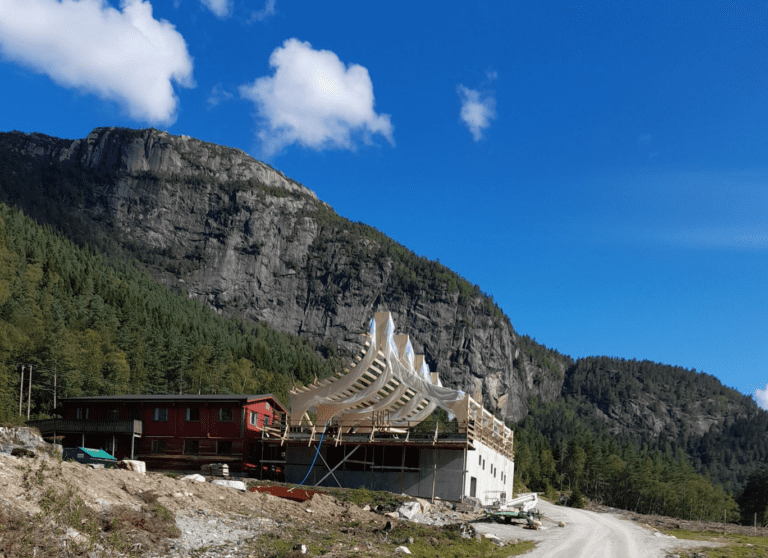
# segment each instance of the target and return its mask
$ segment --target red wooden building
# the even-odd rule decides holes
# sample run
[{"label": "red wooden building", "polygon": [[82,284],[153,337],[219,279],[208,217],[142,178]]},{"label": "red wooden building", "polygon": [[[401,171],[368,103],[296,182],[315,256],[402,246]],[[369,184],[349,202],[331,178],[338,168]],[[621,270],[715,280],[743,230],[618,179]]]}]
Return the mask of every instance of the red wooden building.
[{"label": "red wooden building", "polygon": [[138,459],[146,462],[148,469],[169,469],[183,471],[199,471],[202,465],[210,463],[228,463],[230,471],[272,476],[280,471],[281,455],[275,455],[279,447],[261,442],[266,438],[279,436],[286,410],[272,394],[257,395],[133,395],[63,398],[60,405],[61,419],[51,419],[29,423],[40,429],[43,436],[64,436],[63,445],[104,449],[119,459]]}]

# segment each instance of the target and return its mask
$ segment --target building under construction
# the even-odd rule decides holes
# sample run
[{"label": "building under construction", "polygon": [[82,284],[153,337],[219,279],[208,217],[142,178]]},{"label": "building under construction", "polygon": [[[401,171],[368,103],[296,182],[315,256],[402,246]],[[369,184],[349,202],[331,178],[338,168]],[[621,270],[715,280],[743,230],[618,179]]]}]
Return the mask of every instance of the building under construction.
[{"label": "building under construction", "polygon": [[[354,360],[334,377],[292,390],[289,412],[271,395],[189,395],[149,396],[135,395],[64,398],[61,410],[62,418],[31,422],[46,436],[63,436],[69,444],[107,449],[119,458],[130,457],[146,461],[151,467],[193,471],[209,462],[229,463],[229,470],[238,474],[282,480],[297,484],[386,490],[426,498],[459,501],[470,495],[489,503],[511,498],[514,472],[512,430],[464,392],[442,386],[437,374],[430,372],[423,355],[415,355],[408,335],[397,335],[390,313],[378,313],[372,319],[361,350]],[[443,409],[451,420],[439,422],[431,419],[437,409]]]},{"label": "building under construction", "polygon": [[[489,501],[511,498],[514,472],[513,431],[464,392],[442,386],[437,374],[430,372],[423,355],[415,355],[408,335],[397,335],[390,313],[377,313],[370,323],[363,347],[352,363],[334,377],[292,390],[290,411],[279,439],[264,439],[265,463],[273,461],[285,469],[286,481],[298,484],[386,490],[424,498],[459,501],[469,496]],[[438,408],[445,410],[450,419],[445,425],[429,419]]]}]

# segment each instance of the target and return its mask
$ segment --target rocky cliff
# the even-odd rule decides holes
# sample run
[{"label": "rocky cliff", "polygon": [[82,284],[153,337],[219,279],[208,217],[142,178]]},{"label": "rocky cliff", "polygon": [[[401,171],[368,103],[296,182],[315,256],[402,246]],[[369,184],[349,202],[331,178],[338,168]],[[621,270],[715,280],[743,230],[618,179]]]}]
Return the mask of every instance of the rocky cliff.
[{"label": "rocky cliff", "polygon": [[81,140],[63,140],[38,134],[0,133],[0,195],[4,201],[17,206],[39,221],[51,224],[73,240],[111,255],[138,258],[161,283],[184,291],[225,314],[237,314],[310,339],[327,355],[349,354],[360,340],[359,335],[375,311],[392,311],[398,331],[410,334],[417,352],[424,352],[431,368],[438,371],[445,384],[464,389],[506,418],[517,420],[526,414],[528,397],[535,395],[548,402],[560,393],[567,358],[520,339],[507,318],[489,297],[440,264],[421,258],[370,227],[341,218],[311,191],[274,169],[237,150],[159,131],[99,128]]}]

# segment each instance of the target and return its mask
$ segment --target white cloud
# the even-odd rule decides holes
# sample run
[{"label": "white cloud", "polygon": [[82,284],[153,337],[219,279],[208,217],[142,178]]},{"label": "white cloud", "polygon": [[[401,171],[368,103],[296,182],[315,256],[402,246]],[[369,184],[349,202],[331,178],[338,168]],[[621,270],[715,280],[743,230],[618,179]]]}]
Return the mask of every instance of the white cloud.
[{"label": "white cloud", "polygon": [[483,130],[490,126],[490,121],[496,117],[495,107],[496,107],[495,99],[489,95],[482,97],[479,91],[467,88],[463,85],[458,85],[458,93],[461,100],[461,110],[460,117],[472,134],[474,140],[479,141],[482,137]]},{"label": "white cloud", "polygon": [[370,142],[371,135],[380,134],[393,144],[393,128],[389,115],[379,115],[374,110],[373,86],[367,69],[357,64],[346,66],[335,53],[327,50],[314,50],[309,43],[292,38],[287,40],[270,55],[270,64],[274,69],[274,75],[258,78],[252,83],[240,87],[241,96],[252,101],[256,107],[262,125],[258,135],[266,155],[271,155],[288,145],[295,143],[315,149],[336,148],[354,149],[356,143],[353,136],[361,136],[364,142]]},{"label": "white cloud", "polygon": [[4,58],[47,75],[59,85],[75,88],[118,103],[126,107],[131,117],[145,122],[169,124],[175,121],[178,101],[172,83],[185,87],[195,87],[192,75],[192,61],[183,38],[170,22],[153,19],[151,3],[140,0],[122,0],[120,12],[100,0],[3,0],[0,12],[0,50]]},{"label": "white cloud", "polygon": [[222,19],[228,17],[231,13],[232,8],[232,4],[230,0],[201,0],[201,3],[206,7],[218,17]]},{"label": "white cloud", "polygon": [[764,389],[757,388],[755,392],[755,399],[759,407],[763,409],[768,410],[768,384]]},{"label": "white cloud", "polygon": [[251,12],[250,22],[257,21],[262,22],[276,14],[276,0],[266,0],[263,9],[256,11]]},{"label": "white cloud", "polygon": [[216,106],[222,102],[231,99],[234,95],[222,87],[220,84],[216,84],[212,89],[207,99],[207,103],[211,108]]}]

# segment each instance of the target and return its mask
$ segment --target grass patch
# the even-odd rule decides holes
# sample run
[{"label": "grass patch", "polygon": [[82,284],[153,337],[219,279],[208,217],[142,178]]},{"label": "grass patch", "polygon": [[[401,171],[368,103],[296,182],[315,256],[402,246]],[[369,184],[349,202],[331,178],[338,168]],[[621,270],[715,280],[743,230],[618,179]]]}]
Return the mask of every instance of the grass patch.
[{"label": "grass patch", "polygon": [[768,537],[751,536],[738,534],[724,534],[713,531],[706,531],[698,532],[687,530],[664,530],[666,534],[673,535],[679,539],[701,541],[716,542],[726,545],[718,548],[704,547],[697,550],[681,551],[680,556],[686,558],[691,558],[703,552],[707,558],[763,558],[768,557]]},{"label": "grass patch", "polygon": [[[428,557],[453,558],[465,558],[481,556],[485,558],[500,558],[519,555],[534,548],[535,544],[530,541],[523,541],[513,545],[498,546],[482,536],[479,541],[476,537],[466,538],[461,535],[462,525],[453,525],[443,528],[403,522],[394,528],[388,536],[393,542],[391,551],[401,544],[408,547],[414,555]],[[407,541],[412,538],[414,542],[408,545]]]},{"label": "grass patch", "polygon": [[520,555],[534,548],[534,542],[527,541],[501,546],[496,545],[486,538],[462,537],[462,525],[438,527],[402,522],[387,532],[380,528],[362,526],[358,523],[351,522],[346,525],[335,526],[325,529],[315,524],[290,528],[279,534],[273,533],[265,534],[253,540],[250,544],[261,558],[297,558],[302,555],[295,548],[302,544],[307,546],[309,555],[320,556],[371,558],[386,555],[393,555],[397,546],[407,546],[414,556],[441,558],[503,558]]}]

